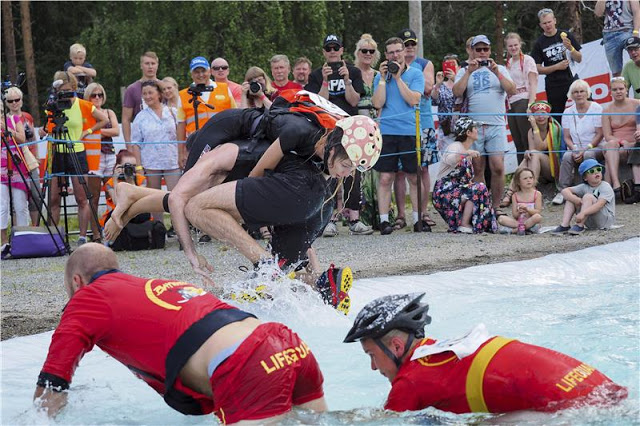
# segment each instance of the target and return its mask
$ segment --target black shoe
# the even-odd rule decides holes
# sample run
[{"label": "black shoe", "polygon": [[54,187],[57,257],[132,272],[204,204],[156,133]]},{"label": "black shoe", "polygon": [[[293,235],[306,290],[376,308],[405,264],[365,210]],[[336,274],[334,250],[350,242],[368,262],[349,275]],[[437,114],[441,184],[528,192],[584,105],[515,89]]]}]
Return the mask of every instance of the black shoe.
[{"label": "black shoe", "polygon": [[635,191],[632,197],[627,197],[624,201],[625,204],[634,204],[640,202],[640,192],[636,191]]},{"label": "black shoe", "polygon": [[205,234],[201,236],[198,241],[201,243],[204,243],[211,242],[211,237]]},{"label": "black shoe", "polygon": [[380,223],[379,227],[381,235],[388,235],[392,233],[393,232],[393,228],[388,221],[385,221]]},{"label": "black shoe", "polygon": [[[427,224],[425,220],[422,220],[422,232],[430,232],[432,231],[430,226]],[[419,222],[416,222],[413,227],[413,231],[416,232],[420,232],[418,228],[418,226]]]},{"label": "black shoe", "polygon": [[166,235],[167,238],[174,238],[176,235],[175,231],[173,226],[167,230]]}]

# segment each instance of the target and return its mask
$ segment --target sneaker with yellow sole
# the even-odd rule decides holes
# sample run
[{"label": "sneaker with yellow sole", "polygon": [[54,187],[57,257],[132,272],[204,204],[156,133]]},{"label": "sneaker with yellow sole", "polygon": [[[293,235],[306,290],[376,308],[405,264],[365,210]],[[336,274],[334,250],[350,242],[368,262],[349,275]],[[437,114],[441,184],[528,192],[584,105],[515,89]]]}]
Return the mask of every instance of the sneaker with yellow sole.
[{"label": "sneaker with yellow sole", "polygon": [[353,274],[350,267],[340,268],[335,268],[332,263],[328,270],[324,272],[316,282],[316,288],[320,293],[325,303],[330,305],[345,315],[349,314],[350,306],[350,298],[348,293],[351,289],[353,284]]}]

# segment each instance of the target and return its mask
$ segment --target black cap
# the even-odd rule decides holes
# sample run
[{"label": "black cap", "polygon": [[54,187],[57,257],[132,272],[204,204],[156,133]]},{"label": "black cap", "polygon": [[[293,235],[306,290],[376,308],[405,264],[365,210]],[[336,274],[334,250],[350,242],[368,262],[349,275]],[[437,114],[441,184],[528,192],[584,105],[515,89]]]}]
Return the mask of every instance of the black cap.
[{"label": "black cap", "polygon": [[397,36],[402,39],[405,44],[408,41],[413,41],[417,43],[418,42],[416,33],[411,29],[409,28],[405,28],[398,33]]},{"label": "black cap", "polygon": [[625,41],[624,46],[625,49],[634,48],[640,48],[640,38],[635,36],[629,38]]},{"label": "black cap", "polygon": [[341,38],[334,34],[330,34],[325,37],[323,44],[323,48],[333,44],[340,46],[338,47],[343,47],[343,44]]}]

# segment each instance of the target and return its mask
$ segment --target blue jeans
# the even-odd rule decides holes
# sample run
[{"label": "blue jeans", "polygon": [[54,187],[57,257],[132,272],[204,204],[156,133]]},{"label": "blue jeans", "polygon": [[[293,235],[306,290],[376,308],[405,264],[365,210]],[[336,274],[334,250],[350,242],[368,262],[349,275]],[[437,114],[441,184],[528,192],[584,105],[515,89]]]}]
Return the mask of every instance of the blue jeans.
[{"label": "blue jeans", "polygon": [[627,39],[633,36],[632,31],[630,30],[626,31],[603,32],[603,43],[605,50],[607,59],[612,73],[615,74],[620,74],[623,67],[623,61],[622,57],[624,48],[624,44]]}]

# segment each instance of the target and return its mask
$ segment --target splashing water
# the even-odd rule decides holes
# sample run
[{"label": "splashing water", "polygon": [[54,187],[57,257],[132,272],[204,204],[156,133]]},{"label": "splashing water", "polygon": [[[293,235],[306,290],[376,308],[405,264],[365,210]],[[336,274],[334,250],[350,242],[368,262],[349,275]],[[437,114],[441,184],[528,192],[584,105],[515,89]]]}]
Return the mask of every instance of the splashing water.
[{"label": "splashing water", "polygon": [[[332,412],[323,414],[296,412],[285,418],[283,424],[452,424],[479,423],[520,424],[524,423],[625,425],[637,422],[639,416],[640,314],[638,308],[640,297],[638,260],[640,239],[526,261],[482,266],[424,276],[407,276],[357,280],[351,293],[352,309],[347,318],[323,303],[319,295],[299,282],[282,278],[271,284],[268,291],[273,300],[258,299],[255,303],[238,304],[240,308],[255,313],[261,320],[282,322],[292,328],[308,343],[319,362],[325,377],[325,395]],[[358,344],[341,343],[359,310],[368,302],[382,295],[425,291],[432,323],[425,329],[428,336],[441,339],[461,336],[480,322],[486,323],[489,333],[502,335],[563,352],[597,368],[616,382],[629,388],[629,398],[612,408],[584,407],[552,414],[525,412],[496,416],[485,414],[454,415],[431,408],[411,413],[389,413],[380,410],[391,387],[386,379],[370,369],[370,361]],[[190,425],[211,424],[212,417],[187,417],[170,409],[154,391],[97,348],[85,356],[76,373],[69,395],[69,404],[54,422],[34,410],[31,402],[37,376],[45,358],[51,336],[50,332],[7,340],[0,344],[2,360],[1,424],[181,424]],[[233,290],[251,289],[262,282],[262,277],[231,285]]]}]

